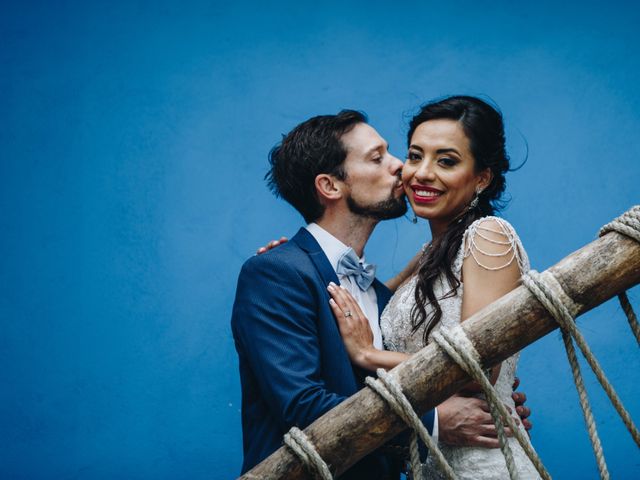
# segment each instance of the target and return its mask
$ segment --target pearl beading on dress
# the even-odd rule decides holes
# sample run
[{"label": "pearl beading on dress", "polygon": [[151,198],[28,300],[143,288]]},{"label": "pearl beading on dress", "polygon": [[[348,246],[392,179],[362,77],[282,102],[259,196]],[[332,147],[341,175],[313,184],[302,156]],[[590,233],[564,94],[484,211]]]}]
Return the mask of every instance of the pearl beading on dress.
[{"label": "pearl beading on dress", "polygon": [[[485,270],[494,271],[503,269],[511,265],[515,259],[522,272],[524,264],[520,254],[515,233],[510,225],[505,221],[498,217],[483,217],[472,224],[465,233],[464,237],[465,251],[464,258],[471,256],[478,265]],[[510,258],[504,264],[493,267],[487,265],[478,258],[478,253],[487,257],[505,257],[511,254]],[[481,248],[476,241],[476,236],[490,243],[507,247],[504,251],[493,253],[487,251]],[[487,220],[493,220],[500,226],[500,230],[494,229],[482,224],[487,222]],[[490,232],[506,239],[504,240],[498,240],[490,237],[482,232]]]}]

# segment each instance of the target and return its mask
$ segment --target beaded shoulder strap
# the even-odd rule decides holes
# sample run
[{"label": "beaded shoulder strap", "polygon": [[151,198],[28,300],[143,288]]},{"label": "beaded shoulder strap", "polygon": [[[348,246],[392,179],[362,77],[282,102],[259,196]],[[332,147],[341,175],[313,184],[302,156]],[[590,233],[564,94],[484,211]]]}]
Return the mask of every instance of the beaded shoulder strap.
[{"label": "beaded shoulder strap", "polygon": [[[494,271],[504,269],[516,261],[521,272],[525,270],[520,248],[519,240],[514,230],[509,223],[498,217],[484,217],[471,224],[465,233],[464,244],[465,245],[464,258],[471,256],[476,263],[482,268],[487,270]],[[488,258],[504,258],[504,262],[494,266],[490,266],[486,264]],[[478,243],[487,242],[496,246],[496,248],[489,251],[478,244]]]}]

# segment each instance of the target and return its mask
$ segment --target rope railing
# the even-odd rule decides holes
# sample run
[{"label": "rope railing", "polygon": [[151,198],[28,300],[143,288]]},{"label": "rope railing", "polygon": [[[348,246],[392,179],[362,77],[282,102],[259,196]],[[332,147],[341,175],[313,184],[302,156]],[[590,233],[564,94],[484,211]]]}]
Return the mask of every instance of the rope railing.
[{"label": "rope railing", "polygon": [[[640,206],[635,206],[623,214],[601,228],[599,232],[600,237],[612,231],[628,237],[640,243]],[[618,295],[620,304],[627,318],[632,331],[639,345],[640,345],[640,324],[625,291]]]},{"label": "rope railing", "polygon": [[637,319],[637,317],[629,300],[626,291],[618,295],[619,302],[627,318],[632,331],[639,345],[640,345],[640,325]]},{"label": "rope railing", "polygon": [[[640,447],[640,433],[577,328],[574,320],[576,316],[604,301],[612,295],[618,295],[633,332],[640,343],[640,337],[637,319],[624,291],[640,281],[640,250],[627,244],[614,243],[624,252],[632,252],[633,265],[628,265],[606,247],[590,247],[609,260],[598,284],[599,292],[589,285],[582,292],[581,302],[574,301],[551,271],[540,273],[532,271],[523,276],[523,284],[555,320],[562,330],[564,341],[601,477],[605,480],[609,475],[582,379],[573,342],[577,344],[636,443]],[[505,305],[509,299],[505,297],[465,322],[474,333],[474,343],[461,326],[451,329],[441,329],[433,335],[438,348],[450,358],[470,377],[481,384],[487,398],[499,435],[499,440],[511,479],[518,478],[503,428],[508,426],[542,478],[549,479],[549,475],[535,452],[495,394],[495,390],[482,370],[481,361],[490,356],[491,362],[484,362],[486,366],[494,365],[554,328],[545,322],[525,333],[530,339],[509,340],[510,346],[489,351],[477,339],[483,338],[480,321],[497,322],[489,313],[503,314],[508,311]],[[382,370],[378,371],[379,379],[366,378],[367,385],[390,406],[403,422],[414,430],[414,439],[418,437],[423,441],[445,478],[455,478],[455,474],[420,420],[417,411],[424,411],[424,406],[435,405],[426,403],[413,387],[412,397],[417,399],[416,411],[407,398],[399,375],[402,371],[424,363],[427,352],[432,359],[439,359],[437,371],[443,371],[441,356],[432,347],[427,347],[399,366],[395,375]],[[286,446],[307,466],[308,470],[324,480],[332,478],[329,468],[309,439],[299,429],[292,429],[285,437]],[[600,235],[614,231],[640,243],[640,206],[636,206],[601,229]],[[413,475],[416,480],[420,478],[418,444],[412,441],[411,454]],[[522,293],[513,291],[509,301],[529,305],[529,300],[522,297]],[[555,268],[559,274],[566,273],[559,269],[561,264],[581,261],[578,255],[567,258]],[[273,478],[299,478],[300,470],[291,468],[287,477],[274,476]],[[268,465],[271,457],[244,477],[255,478],[262,465]],[[451,385],[462,385],[464,380],[455,373],[448,373],[453,379]],[[541,315],[540,311],[529,306],[526,315]],[[349,400],[357,401],[357,397],[368,398],[365,391],[361,391]],[[399,427],[388,427],[389,438],[399,431]],[[346,466],[335,464],[335,474],[343,472]],[[567,270],[578,273],[581,269],[573,265]],[[510,326],[519,325],[518,321],[511,317]],[[359,457],[377,447],[374,443],[369,450],[363,451]],[[605,284],[608,275],[612,280],[612,285]],[[377,411],[375,417],[382,421],[381,412]],[[335,409],[348,408],[345,402]],[[455,391],[442,388],[442,394]],[[477,350],[476,346],[483,346],[483,353]],[[331,416],[331,411],[319,421]],[[620,279],[620,275],[634,280]],[[282,449],[271,456],[277,457]],[[519,309],[512,308],[511,315]],[[616,286],[625,286],[616,291]],[[390,426],[395,423],[385,420]],[[352,432],[354,442],[356,432]],[[318,421],[308,428],[312,429]]]},{"label": "rope railing", "polygon": [[490,412],[496,426],[500,446],[505,459],[510,478],[516,480],[518,475],[512,452],[507,442],[507,438],[504,429],[505,424],[510,428],[514,436],[542,478],[546,480],[551,480],[550,476],[539,457],[513,419],[500,399],[496,390],[483,372],[480,362],[480,356],[460,325],[446,329],[441,329],[434,334],[434,339],[438,345],[481,386],[490,408]]},{"label": "rope railing", "polygon": [[391,375],[387,373],[384,369],[377,369],[378,381],[370,377],[365,378],[365,383],[371,388],[378,393],[415,433],[412,437],[410,448],[410,461],[414,480],[422,478],[418,444],[416,436],[420,438],[434,456],[435,461],[440,471],[448,480],[455,480],[455,474],[438,447],[436,442],[432,439],[424,425],[416,413],[411,404],[404,394],[401,388]]},{"label": "rope railing", "polygon": [[307,467],[311,473],[316,475],[323,480],[332,480],[333,477],[328,466],[317,452],[314,446],[304,433],[296,427],[292,427],[286,435],[285,433],[283,440],[286,445],[294,451],[294,452]]}]

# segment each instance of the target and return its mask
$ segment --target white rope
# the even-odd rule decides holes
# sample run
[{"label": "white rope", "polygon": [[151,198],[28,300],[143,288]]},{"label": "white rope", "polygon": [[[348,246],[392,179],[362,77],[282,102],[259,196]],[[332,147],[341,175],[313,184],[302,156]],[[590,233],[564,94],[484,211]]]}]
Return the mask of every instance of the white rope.
[{"label": "white rope", "polygon": [[548,271],[544,277],[534,270],[533,270],[523,277],[523,282],[555,318],[563,329],[572,336],[609,398],[621,417],[636,443],[640,448],[640,433],[626,410],[617,394],[607,378],[599,363],[589,348],[584,338],[575,323],[573,317],[565,306],[557,297],[547,283],[550,277],[561,287],[555,278]]},{"label": "white rope", "polygon": [[600,237],[609,232],[614,231],[640,242],[640,205],[636,205],[623,214],[602,227],[599,232]]},{"label": "white rope", "polygon": [[638,446],[640,446],[640,433],[631,418],[603,371],[595,357],[590,350],[584,338],[576,326],[571,312],[554,291],[562,288],[558,281],[547,271],[544,276],[533,270],[523,276],[523,283],[552,315],[561,327],[566,350],[571,367],[587,427],[602,479],[609,478],[609,475],[594,421],[572,340],[574,339],[604,390]]},{"label": "white rope", "polygon": [[514,436],[542,478],[551,480],[550,476],[539,457],[506,409],[505,405],[500,400],[498,394],[485,375],[480,364],[480,356],[460,324],[446,328],[442,328],[434,333],[433,337],[436,342],[468,375],[480,384],[486,396],[497,431],[500,447],[505,458],[507,469],[512,480],[519,478],[513,456],[504,429],[505,422],[512,431]]},{"label": "white rope", "polygon": [[[586,343],[573,321],[578,308],[564,291],[553,275],[547,272],[541,274],[533,270],[522,276],[523,283],[553,316],[560,325],[567,354],[571,367],[587,427],[602,479],[609,479],[609,475],[572,340],[576,342],[636,443],[640,447],[640,433]],[[513,420],[480,366],[480,356],[460,325],[451,328],[441,329],[433,335],[435,341],[475,380],[480,383],[486,396],[498,433],[499,442],[505,458],[511,480],[517,479],[517,470],[504,430],[505,422],[543,479],[551,479],[540,459]],[[421,437],[446,479],[453,480],[455,475],[436,443],[429,434],[394,378],[383,369],[378,369],[378,381],[368,376],[365,383],[384,398],[391,407],[413,430],[410,447],[413,478],[419,480],[422,476],[417,439]],[[284,442],[302,461],[308,468],[323,480],[333,480],[329,468],[304,433],[295,426],[284,437]],[[614,231],[640,242],[640,206],[635,206],[600,229],[599,236]],[[637,340],[640,344],[640,325],[625,292],[618,297]]]},{"label": "white rope", "polygon": [[627,317],[629,324],[634,335],[639,345],[640,345],[640,324],[639,324],[635,313],[626,293],[624,292],[620,294],[619,293],[618,298],[621,306]]},{"label": "white rope", "polygon": [[[383,369],[377,369],[378,381],[370,377],[365,378],[365,383],[383,398],[397,415],[408,425],[425,444],[441,472],[447,479],[452,480],[456,478],[454,472],[447,462],[437,444],[432,438],[402,391],[400,386],[391,375]],[[417,446],[417,439],[413,438],[410,447],[411,455],[411,466],[414,477],[414,480],[418,480],[422,478],[420,462]]]},{"label": "white rope", "polygon": [[422,465],[420,455],[417,432],[413,431],[411,432],[409,449],[410,453],[410,465],[412,476],[412,480],[420,480],[423,478],[422,471]]},{"label": "white rope", "polygon": [[[532,270],[526,275],[522,277],[523,283],[541,302],[560,324],[566,352],[571,368],[584,418],[600,474],[602,479],[608,479],[609,475],[600,440],[597,431],[593,415],[587,395],[574,347],[570,335],[564,327],[563,323],[558,319],[563,317],[557,310],[553,303],[551,303],[540,289],[532,278],[537,278],[537,272]],[[560,303],[562,310],[567,310],[565,305]],[[571,317],[568,311],[565,313]]]},{"label": "white rope", "polygon": [[[599,232],[600,237],[609,232],[614,231],[640,242],[640,206],[635,206],[611,222],[602,227]],[[639,345],[640,343],[640,325],[627,296],[626,291],[617,296],[620,303],[627,317],[630,326]]]},{"label": "white rope", "polygon": [[300,459],[303,463],[311,472],[315,472],[323,480],[332,480],[333,478],[328,466],[320,456],[314,446],[303,432],[296,427],[292,427],[284,436],[284,442]]}]

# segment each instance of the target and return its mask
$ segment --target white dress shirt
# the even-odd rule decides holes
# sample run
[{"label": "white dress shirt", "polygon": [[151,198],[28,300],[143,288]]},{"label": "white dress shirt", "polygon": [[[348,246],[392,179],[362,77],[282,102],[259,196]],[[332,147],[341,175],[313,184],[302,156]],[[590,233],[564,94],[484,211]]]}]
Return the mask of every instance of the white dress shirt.
[{"label": "white dress shirt", "polygon": [[[352,276],[338,275],[340,283],[355,299],[368,320],[373,334],[373,345],[380,350],[384,349],[379,321],[380,312],[378,311],[377,296],[374,288],[371,285],[366,291],[362,291],[358,286]],[[328,259],[335,272],[337,269],[338,261],[349,247],[318,225],[314,223],[310,223],[306,228],[317,241]],[[359,259],[362,264],[365,261],[364,256]]]},{"label": "white dress shirt", "polygon": [[[354,280],[352,276],[338,275],[339,282],[352,294],[368,320],[372,331],[374,339],[373,343],[375,348],[382,350],[384,349],[379,321],[379,316],[381,312],[378,311],[376,290],[371,286],[365,291],[361,290]],[[341,257],[349,247],[321,227],[315,223],[310,223],[305,227],[318,243],[328,259],[335,272],[338,264]],[[438,414],[437,409],[434,409],[434,420],[432,436],[436,442],[438,439]],[[364,254],[359,260],[364,263]]]}]

